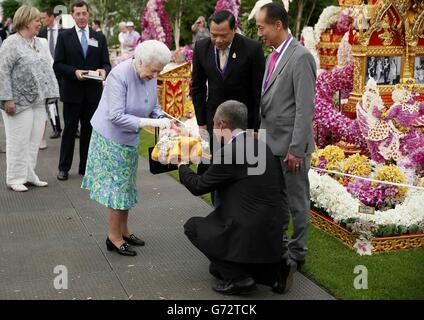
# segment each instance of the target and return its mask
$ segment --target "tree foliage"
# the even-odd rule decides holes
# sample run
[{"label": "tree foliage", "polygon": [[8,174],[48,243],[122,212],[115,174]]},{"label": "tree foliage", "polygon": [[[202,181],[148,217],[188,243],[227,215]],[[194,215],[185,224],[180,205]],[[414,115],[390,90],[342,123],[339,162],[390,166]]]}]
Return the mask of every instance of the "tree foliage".
[{"label": "tree foliage", "polygon": [[41,10],[50,8],[53,9],[57,6],[65,6],[69,9],[70,0],[36,0],[34,4],[37,8]]},{"label": "tree foliage", "polygon": [[208,20],[209,16],[213,13],[216,0],[171,0],[166,3],[166,8],[172,22],[173,24],[180,11],[181,13],[181,19],[180,38],[179,45],[192,44],[192,37],[191,26],[196,20],[199,16],[204,16]]},{"label": "tree foliage", "polygon": [[[180,45],[189,44],[192,40],[191,26],[198,16],[203,15],[207,19],[213,13],[217,0],[171,0],[166,2],[166,8],[173,24],[180,11],[182,11],[181,20],[180,41]],[[289,16],[289,23],[292,33],[298,36],[305,25],[313,26],[317,22],[320,15],[324,8],[331,5],[337,5],[337,0],[295,0],[290,3]],[[240,12],[241,28],[244,34],[254,39],[259,40],[256,34],[256,27],[254,21],[247,21],[247,17],[254,6],[257,0],[242,0]],[[272,0],[281,4],[282,0]]]},{"label": "tree foliage", "polygon": [[[126,21],[130,20],[135,23],[137,31],[141,32],[140,23],[140,17],[148,1],[149,0],[137,0],[133,1],[123,0],[86,0],[91,8],[91,18],[100,20],[103,24],[103,28],[111,44],[116,44],[119,31],[117,26],[120,21]],[[192,40],[191,26],[199,16],[204,16],[207,20],[213,12],[216,4],[218,0],[167,0],[165,5],[174,29],[176,25],[180,26],[179,45],[191,44]],[[295,0],[290,3],[289,18],[290,29],[295,36],[299,36],[301,31],[305,25],[313,26],[317,21],[323,9],[330,5],[337,5],[337,0]],[[241,28],[243,33],[251,38],[259,40],[256,35],[256,27],[254,21],[247,21],[247,16],[255,5],[256,0],[242,0],[240,12]],[[68,7],[73,0],[34,0],[35,5],[40,9],[63,4]],[[17,0],[3,0],[3,7],[6,7],[4,16],[7,16],[16,11],[20,4]],[[281,0],[273,0],[274,2],[281,3]]]},{"label": "tree foliage", "polygon": [[289,12],[290,20],[291,21],[290,25],[292,32],[296,37],[300,37],[303,27],[308,26],[314,26],[323,10],[325,8],[331,5],[338,5],[338,0],[296,0],[291,3]]},{"label": "tree foliage", "polygon": [[17,10],[22,4],[22,3],[16,0],[4,0],[1,4],[1,5],[3,9],[3,14],[4,20],[7,18],[13,18],[14,15]]}]

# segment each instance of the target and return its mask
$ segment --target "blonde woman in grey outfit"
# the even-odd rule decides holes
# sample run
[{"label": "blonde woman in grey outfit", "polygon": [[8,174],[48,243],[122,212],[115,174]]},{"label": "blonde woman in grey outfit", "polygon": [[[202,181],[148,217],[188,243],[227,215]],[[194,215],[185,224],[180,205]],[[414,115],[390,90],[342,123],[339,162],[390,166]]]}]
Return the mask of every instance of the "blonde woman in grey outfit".
[{"label": "blonde woman in grey outfit", "polygon": [[6,39],[0,49],[0,102],[0,106],[4,121],[6,134],[6,149],[7,171],[6,183],[12,190],[20,192],[27,191],[26,183],[39,187],[46,187],[48,183],[40,180],[34,170],[36,166],[39,147],[43,132],[46,119],[46,101],[58,99],[59,95],[58,85],[51,65],[48,50],[36,36],[41,26],[40,17],[40,12],[34,7],[23,5],[16,11],[13,22],[16,33]]}]

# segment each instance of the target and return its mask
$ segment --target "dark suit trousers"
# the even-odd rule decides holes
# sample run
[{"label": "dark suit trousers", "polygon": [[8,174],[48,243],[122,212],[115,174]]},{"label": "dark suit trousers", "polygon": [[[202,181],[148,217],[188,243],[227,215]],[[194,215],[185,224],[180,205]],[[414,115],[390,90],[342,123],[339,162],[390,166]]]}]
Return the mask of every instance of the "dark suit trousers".
[{"label": "dark suit trousers", "polygon": [[280,269],[280,263],[260,263],[256,264],[250,263],[238,263],[225,261],[216,259],[209,257],[210,262],[211,261],[209,269],[210,273],[217,278],[226,281],[232,280],[235,281],[239,281],[246,278],[250,276],[254,279],[256,283],[268,286],[272,286],[275,282],[277,278],[277,275]]},{"label": "dark suit trousers", "polygon": [[68,172],[71,169],[74,151],[75,141],[75,137],[79,122],[81,123],[80,138],[80,154],[79,171],[84,173],[85,171],[89,145],[92,131],[92,127],[90,121],[98,105],[84,101],[80,104],[76,104],[64,103],[63,116],[64,114],[64,128],[62,137],[60,153],[59,170]]}]

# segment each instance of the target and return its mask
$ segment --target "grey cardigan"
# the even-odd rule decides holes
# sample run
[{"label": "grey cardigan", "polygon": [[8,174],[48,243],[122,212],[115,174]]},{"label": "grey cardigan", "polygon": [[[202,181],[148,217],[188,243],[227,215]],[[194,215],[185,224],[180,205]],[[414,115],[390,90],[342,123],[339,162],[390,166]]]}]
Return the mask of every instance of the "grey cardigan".
[{"label": "grey cardigan", "polygon": [[5,40],[0,48],[0,108],[4,110],[4,102],[12,100],[16,102],[16,114],[31,107],[36,103],[43,102],[47,99],[59,99],[59,90],[58,85],[51,63],[51,58],[48,49],[44,44],[41,39],[35,38],[35,50],[29,45],[27,41],[18,34],[13,34]]}]

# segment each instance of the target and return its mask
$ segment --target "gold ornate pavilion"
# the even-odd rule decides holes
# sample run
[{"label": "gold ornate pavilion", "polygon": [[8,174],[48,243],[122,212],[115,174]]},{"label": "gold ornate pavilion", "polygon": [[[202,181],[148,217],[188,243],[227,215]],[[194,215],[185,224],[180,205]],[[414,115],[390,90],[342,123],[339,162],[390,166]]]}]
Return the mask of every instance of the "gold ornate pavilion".
[{"label": "gold ornate pavilion", "polygon": [[191,102],[189,98],[191,79],[191,63],[187,62],[176,66],[160,74],[158,78],[158,102],[163,108],[165,112],[178,119],[185,116],[190,112],[193,111]]},{"label": "gold ornate pavilion", "polygon": [[[354,79],[353,90],[346,105],[342,105],[343,112],[351,118],[356,118],[356,105],[361,99],[364,92],[367,79],[367,68],[373,57],[383,59],[387,57],[398,60],[396,83],[402,79],[415,79],[415,90],[420,93],[420,99],[424,100],[424,41],[424,0],[339,0],[339,5],[346,8],[353,8],[358,21],[349,32],[349,41],[352,46],[352,53],[354,60]],[[424,234],[373,238],[373,253],[385,252],[402,249],[419,248],[424,247]],[[311,221],[315,226],[339,239],[352,249],[357,239],[353,234],[325,216],[312,209],[311,214]],[[341,37],[328,31],[321,35],[321,42],[319,46],[321,63],[323,68],[330,69],[337,64],[337,50]],[[388,107],[393,103],[391,96],[395,84],[379,84],[379,90],[383,100]],[[422,72],[420,78],[417,72]]]},{"label": "gold ornate pavilion", "polygon": [[424,81],[422,77],[424,70],[424,0],[369,0],[367,4],[363,4],[363,1],[340,1],[345,4],[356,2],[362,2],[353,6],[357,17],[357,23],[351,28],[349,41],[352,46],[352,52],[354,60],[354,80],[353,89],[347,104],[343,106],[343,112],[352,118],[356,117],[356,104],[361,98],[363,94],[371,65],[375,59],[384,59],[384,63],[390,59],[397,68],[396,78],[389,83],[379,84],[379,90],[383,100],[387,106],[393,103],[391,96],[394,85],[402,79],[415,78],[416,84],[416,91],[420,93],[420,100],[424,100]]}]

